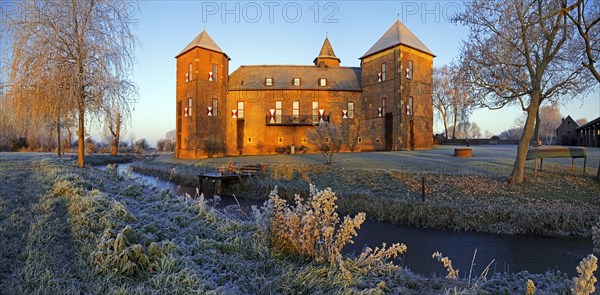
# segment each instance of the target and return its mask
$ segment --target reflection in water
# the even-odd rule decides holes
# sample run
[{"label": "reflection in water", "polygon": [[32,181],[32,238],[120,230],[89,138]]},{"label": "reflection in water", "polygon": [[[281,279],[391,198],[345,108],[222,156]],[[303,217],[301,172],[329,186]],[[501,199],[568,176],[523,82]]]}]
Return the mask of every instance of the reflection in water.
[{"label": "reflection in water", "polygon": [[[408,251],[401,259],[400,263],[415,272],[426,275],[434,273],[440,276],[446,276],[445,271],[441,263],[431,257],[432,253],[438,250],[451,259],[455,268],[460,270],[461,277],[468,275],[475,250],[477,251],[473,268],[473,275],[478,275],[494,260],[490,267],[489,273],[500,272],[516,272],[527,270],[532,273],[542,273],[548,270],[559,270],[573,277],[576,273],[575,268],[580,260],[592,252],[592,243],[590,238],[552,238],[535,236],[513,235],[505,235],[471,232],[456,232],[417,228],[409,226],[367,220],[360,228],[358,237],[354,238],[355,243],[347,246],[343,249],[347,254],[358,253],[367,245],[373,248],[382,244],[403,243],[408,246]],[[126,175],[141,182],[163,189],[167,188],[178,195],[188,194],[192,196],[196,195],[196,188],[182,186],[154,177],[134,172],[129,169],[130,164],[120,164],[117,169],[121,175]],[[239,198],[235,199],[231,196],[222,196],[217,209],[239,204],[246,213],[252,205],[262,206],[262,201]]]}]

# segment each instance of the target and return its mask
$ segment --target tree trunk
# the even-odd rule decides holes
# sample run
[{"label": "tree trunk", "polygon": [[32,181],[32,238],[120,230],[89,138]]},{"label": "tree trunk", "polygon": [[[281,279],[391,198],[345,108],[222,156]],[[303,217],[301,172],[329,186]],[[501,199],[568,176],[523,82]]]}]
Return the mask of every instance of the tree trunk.
[{"label": "tree trunk", "polygon": [[448,130],[447,123],[444,117],[444,127],[445,132],[444,134],[446,142],[448,138]]},{"label": "tree trunk", "polygon": [[117,156],[118,154],[118,149],[120,134],[120,130],[121,122],[120,111],[119,113],[117,110],[115,123],[116,125],[115,131],[113,135],[113,140],[111,150],[111,155],[113,156]]},{"label": "tree trunk", "polygon": [[536,113],[535,127],[533,136],[534,144],[535,146],[541,145],[539,133],[540,123],[541,125],[541,120],[539,111],[539,107],[538,110]]},{"label": "tree trunk", "polygon": [[67,134],[68,138],[65,139],[66,144],[67,143],[65,151],[66,149],[69,153],[71,150],[71,142],[72,136],[71,129],[67,121]]},{"label": "tree trunk", "polygon": [[62,144],[61,139],[60,121],[60,119],[58,119],[56,124],[57,130],[57,154],[60,158],[62,156],[62,152],[61,145]]},{"label": "tree trunk", "polygon": [[531,93],[531,102],[527,111],[527,117],[521,138],[519,141],[517,148],[517,153],[515,161],[512,172],[508,179],[508,184],[514,185],[522,183],[524,179],[524,173],[526,161],[526,156],[528,151],[529,145],[533,132],[535,121],[536,114],[539,108],[539,103],[540,91],[538,90]]},{"label": "tree trunk", "polygon": [[598,171],[596,176],[596,180],[599,181],[600,181],[600,163],[598,166]]},{"label": "tree trunk", "polygon": [[84,168],[85,166],[85,158],[84,160],[85,152],[85,148],[84,127],[84,109],[80,106],[79,110],[78,119],[79,126],[78,127],[78,167],[80,168]]},{"label": "tree trunk", "polygon": [[454,107],[453,114],[453,119],[452,142],[454,143],[455,138],[455,134],[457,122],[457,107]]}]

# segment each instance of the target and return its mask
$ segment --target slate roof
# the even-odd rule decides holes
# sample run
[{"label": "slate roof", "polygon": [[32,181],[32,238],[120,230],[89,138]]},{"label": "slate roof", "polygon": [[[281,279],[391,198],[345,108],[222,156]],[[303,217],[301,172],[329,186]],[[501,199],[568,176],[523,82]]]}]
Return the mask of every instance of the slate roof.
[{"label": "slate roof", "polygon": [[574,127],[572,128],[576,128],[579,127],[575,120],[569,115],[568,116],[564,118],[561,122],[561,123],[557,128],[557,130],[566,127],[571,127],[570,122],[572,122]]},{"label": "slate roof", "polygon": [[400,20],[394,23],[378,41],[359,59],[363,59],[369,56],[393,47],[400,44],[404,45],[428,54],[435,56],[427,47],[424,43],[417,38]]},{"label": "slate roof", "polygon": [[339,62],[339,59],[335,54],[330,43],[330,42],[327,37],[326,37],[318,57],[312,62],[316,62],[317,59],[322,58],[326,58],[337,59]]},{"label": "slate roof", "polygon": [[223,52],[223,51],[209,35],[204,29],[200,34],[189,43],[176,57],[176,58],[188,51],[194,48],[198,47],[224,54],[228,58],[227,54]]},{"label": "slate roof", "polygon": [[598,124],[600,121],[600,117],[597,118],[583,125],[578,127],[577,130],[583,129],[588,127],[592,125]]},{"label": "slate roof", "polygon": [[[362,91],[360,79],[361,75],[361,69],[357,67],[320,67],[312,65],[247,65],[238,67],[229,77],[228,86],[228,90],[294,90],[298,89],[303,90],[331,90],[354,91]],[[324,87],[319,86],[319,78],[327,78],[327,85]],[[265,86],[265,78],[272,78],[273,86]],[[293,78],[301,78],[300,86],[293,86]]]}]

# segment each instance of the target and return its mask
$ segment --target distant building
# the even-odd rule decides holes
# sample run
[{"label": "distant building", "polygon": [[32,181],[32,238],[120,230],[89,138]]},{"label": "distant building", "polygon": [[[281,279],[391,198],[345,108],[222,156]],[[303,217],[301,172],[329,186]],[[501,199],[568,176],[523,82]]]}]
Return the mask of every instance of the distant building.
[{"label": "distant building", "polygon": [[581,126],[576,129],[578,140],[579,145],[583,146],[592,147],[600,147],[600,117],[599,117]]},{"label": "distant building", "polygon": [[578,144],[578,139],[576,130],[579,125],[569,116],[565,117],[567,118],[563,118],[561,123],[557,129],[557,145],[569,145],[573,146]]},{"label": "distant building", "polygon": [[343,150],[352,151],[430,149],[433,144],[432,72],[434,55],[399,19],[361,58],[361,67],[340,67],[340,60],[335,54],[327,37],[313,65],[261,65],[241,66],[229,75],[229,57],[204,30],[177,55],[176,88],[176,158],[198,158],[213,156],[274,153],[277,148],[288,146],[313,148],[307,141],[307,133],[323,122],[333,122],[341,128],[344,139]]}]

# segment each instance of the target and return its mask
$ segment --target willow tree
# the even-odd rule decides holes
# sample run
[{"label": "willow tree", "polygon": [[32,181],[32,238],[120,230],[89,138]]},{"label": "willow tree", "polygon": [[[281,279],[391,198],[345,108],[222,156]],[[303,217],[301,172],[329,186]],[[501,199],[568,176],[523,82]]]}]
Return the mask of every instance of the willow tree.
[{"label": "willow tree", "polygon": [[[27,58],[31,64],[47,64],[53,70],[59,70],[61,75],[51,77],[56,80],[39,82],[36,86],[52,84],[68,93],[64,98],[53,97],[58,101],[57,106],[72,107],[77,118],[78,152],[78,167],[85,167],[85,123],[104,114],[105,106],[114,103],[120,107],[121,113],[129,114],[129,106],[137,90],[134,84],[129,81],[130,69],[133,64],[133,53],[136,43],[132,28],[135,3],[124,0],[67,0],[63,1],[41,0],[21,3],[27,13],[4,16],[8,21],[7,29],[13,34],[20,35],[22,46],[13,46],[12,54],[15,60],[22,56]],[[26,79],[40,74],[35,67],[28,67],[14,61],[11,76]]]},{"label": "willow tree", "polygon": [[[30,40],[28,31],[13,31],[10,37],[12,60],[8,78],[11,85],[3,103],[5,108],[11,110],[12,125],[28,137],[34,133],[49,133],[55,126],[57,137],[57,154],[61,156],[61,127],[67,117],[72,114],[73,108],[67,98],[71,95],[67,81],[69,69],[54,55],[55,51],[51,50],[38,40]],[[34,47],[38,50],[30,50]]]},{"label": "willow tree", "polygon": [[578,59],[582,54],[569,45],[573,42],[574,28],[567,23],[567,18],[562,11],[560,2],[551,0],[508,0],[496,1],[476,0],[469,3],[466,9],[455,16],[454,21],[467,25],[470,30],[468,38],[463,44],[461,51],[462,65],[468,74],[467,81],[473,85],[480,105],[493,109],[497,109],[512,104],[518,104],[527,115],[522,134],[517,147],[517,153],[512,172],[508,179],[509,184],[518,184],[524,180],[524,171],[529,144],[532,137],[536,117],[542,98],[560,99],[581,93],[588,87],[589,75],[583,72],[583,66],[572,61]]}]

